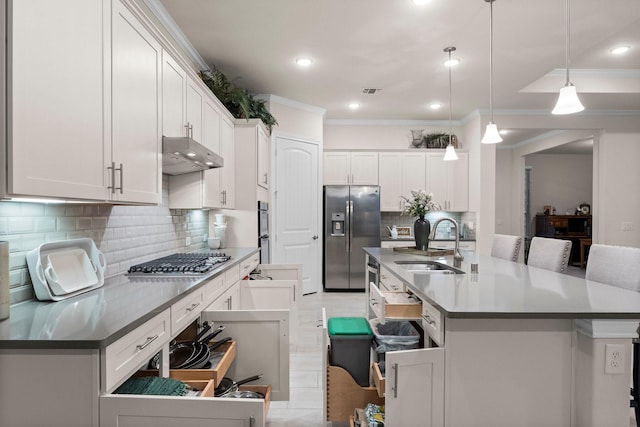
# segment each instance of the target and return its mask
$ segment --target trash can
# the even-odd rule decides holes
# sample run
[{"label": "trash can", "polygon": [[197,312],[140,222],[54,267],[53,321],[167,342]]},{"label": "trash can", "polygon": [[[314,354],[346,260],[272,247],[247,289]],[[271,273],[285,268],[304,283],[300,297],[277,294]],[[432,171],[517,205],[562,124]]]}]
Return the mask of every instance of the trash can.
[{"label": "trash can", "polygon": [[330,364],[334,366],[338,366],[346,370],[354,379],[358,385],[365,387],[369,386],[369,373],[370,351],[373,335],[369,322],[365,318],[359,317],[337,317],[328,319],[328,332],[331,345],[330,360]]},{"label": "trash can", "polygon": [[384,361],[386,351],[394,351],[412,349],[418,348],[420,339],[420,335],[410,322],[405,320],[395,321],[386,321],[383,325],[376,319],[370,319],[370,325],[374,335],[373,346],[374,351],[377,353],[379,361]]}]

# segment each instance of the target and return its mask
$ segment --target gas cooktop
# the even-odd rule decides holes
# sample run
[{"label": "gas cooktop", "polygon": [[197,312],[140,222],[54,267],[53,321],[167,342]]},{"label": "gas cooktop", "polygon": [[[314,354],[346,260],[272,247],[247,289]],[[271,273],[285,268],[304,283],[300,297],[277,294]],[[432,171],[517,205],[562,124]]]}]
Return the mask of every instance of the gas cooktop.
[{"label": "gas cooktop", "polygon": [[149,274],[164,275],[202,275],[212,270],[232,258],[222,252],[212,252],[210,253],[180,253],[174,254],[132,266],[128,269],[128,275],[145,275]]}]

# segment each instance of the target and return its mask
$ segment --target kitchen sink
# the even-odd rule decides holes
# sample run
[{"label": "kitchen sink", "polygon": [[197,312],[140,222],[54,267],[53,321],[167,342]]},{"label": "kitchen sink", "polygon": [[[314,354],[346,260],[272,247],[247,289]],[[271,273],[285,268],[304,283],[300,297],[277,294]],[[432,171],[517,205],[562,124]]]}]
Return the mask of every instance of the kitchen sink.
[{"label": "kitchen sink", "polygon": [[465,274],[465,272],[461,270],[436,261],[395,261],[395,263],[408,272],[418,274]]}]

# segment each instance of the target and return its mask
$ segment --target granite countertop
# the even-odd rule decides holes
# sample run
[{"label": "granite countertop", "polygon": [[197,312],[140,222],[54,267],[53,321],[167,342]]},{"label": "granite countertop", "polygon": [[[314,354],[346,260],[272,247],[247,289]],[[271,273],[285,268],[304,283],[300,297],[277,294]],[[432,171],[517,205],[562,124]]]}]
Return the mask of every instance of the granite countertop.
[{"label": "granite countertop", "polygon": [[231,260],[203,276],[173,277],[148,277],[120,275],[106,279],[102,287],[66,300],[54,302],[31,300],[11,306],[9,319],[0,322],[0,348],[91,349],[104,348],[161,312],[189,293],[199,288],[207,282],[256,253],[258,248],[224,248],[225,253],[231,256]]},{"label": "granite countertop", "polygon": [[[640,293],[600,283],[483,255],[468,251],[461,251],[465,258],[461,268],[466,274],[417,274],[409,272],[394,262],[404,260],[436,260],[453,266],[453,256],[429,257],[397,253],[391,248],[364,248],[365,252],[405,283],[412,292],[442,310],[447,317],[468,318],[561,318],[584,319],[640,319]],[[470,273],[470,263],[477,263],[479,273]]]},{"label": "granite countertop", "polygon": [[[381,241],[401,241],[412,242],[416,241],[414,236],[408,237],[399,237],[395,239],[392,238],[388,236],[383,236],[382,238],[381,236]],[[455,242],[455,238],[447,239],[441,239],[435,238],[437,239],[430,239],[431,242]],[[477,241],[475,239],[465,238],[460,238],[459,241],[462,242],[473,242]]]}]

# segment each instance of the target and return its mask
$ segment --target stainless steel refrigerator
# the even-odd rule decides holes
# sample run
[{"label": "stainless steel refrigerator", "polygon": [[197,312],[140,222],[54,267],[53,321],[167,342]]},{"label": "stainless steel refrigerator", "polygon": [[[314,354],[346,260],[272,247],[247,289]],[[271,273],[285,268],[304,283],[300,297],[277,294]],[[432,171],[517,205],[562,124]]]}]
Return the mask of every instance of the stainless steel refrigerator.
[{"label": "stainless steel refrigerator", "polygon": [[331,290],[363,290],[365,285],[365,256],[362,247],[380,247],[380,186],[324,186],[324,200],[323,279],[324,288]]}]

